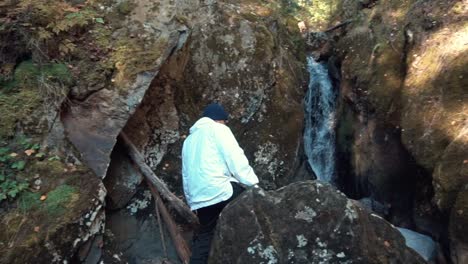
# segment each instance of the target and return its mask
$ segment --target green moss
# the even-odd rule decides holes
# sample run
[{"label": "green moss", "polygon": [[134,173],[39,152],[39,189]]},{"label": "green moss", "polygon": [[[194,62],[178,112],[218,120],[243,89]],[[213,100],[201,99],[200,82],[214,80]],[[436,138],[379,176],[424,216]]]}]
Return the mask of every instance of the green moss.
[{"label": "green moss", "polygon": [[14,73],[14,83],[15,81],[17,86],[22,85],[33,85],[37,82],[37,78],[38,78],[40,74],[40,70],[38,66],[31,61],[29,60],[30,61],[25,61],[19,64]]},{"label": "green moss", "polygon": [[41,204],[40,197],[41,196],[39,193],[25,192],[19,197],[18,202],[18,208],[24,213],[25,213],[30,210],[39,208]]},{"label": "green moss", "polygon": [[41,194],[39,193],[25,192],[19,197],[18,202],[18,207],[22,213],[28,213],[35,212],[40,214],[44,214],[49,216],[54,217],[64,213],[70,204],[78,200],[78,190],[76,187],[64,184],[59,186],[53,190],[46,194],[46,201],[40,201]]},{"label": "green moss", "polygon": [[72,186],[66,185],[62,185],[47,194],[47,199],[45,200],[44,207],[47,212],[50,216],[56,216],[64,213],[66,210],[69,204],[74,202],[78,200],[78,192],[77,188]]},{"label": "green moss", "polygon": [[273,50],[275,46],[274,38],[270,31],[264,26],[258,26],[255,31],[256,43],[255,52],[254,56],[257,60],[261,60],[267,58],[271,58],[273,55]]},{"label": "green moss", "polygon": [[145,43],[137,38],[121,39],[116,45],[115,50],[111,55],[110,59],[117,69],[117,73],[114,79],[115,82],[118,87],[125,87],[129,81],[134,79],[138,73],[141,73],[146,71],[153,70],[157,62],[167,47],[168,40],[164,38],[160,38],[149,43]]},{"label": "green moss", "polygon": [[136,4],[131,1],[124,1],[120,3],[119,3],[117,7],[118,12],[123,15],[127,15],[131,13],[136,6]]},{"label": "green moss", "polygon": [[[13,75],[13,79],[6,82],[0,82],[0,113],[3,113],[0,117],[0,138],[11,137],[14,133],[15,127],[17,122],[30,116],[33,112],[38,110],[42,101],[49,103],[47,96],[65,95],[68,91],[58,91],[60,89],[46,90],[51,87],[66,87],[72,85],[73,79],[66,65],[57,63],[45,64],[41,66],[29,60],[20,63],[16,68]],[[41,88],[43,91],[41,94]]]},{"label": "green moss", "polygon": [[92,33],[91,37],[94,41],[101,49],[105,50],[111,47],[111,39],[112,32],[109,28],[105,27],[99,27],[92,31]]},{"label": "green moss", "polygon": [[[6,89],[8,91],[14,88],[28,88],[32,86],[37,86],[39,82],[44,80],[44,78],[50,81],[54,81],[62,83],[69,85],[72,83],[72,78],[71,74],[65,64],[56,63],[46,64],[41,66],[37,64],[30,60],[28,60],[20,63],[16,68],[14,72],[13,79],[8,81],[4,81],[0,80],[0,87],[10,89]],[[5,91],[5,89],[1,90]]]},{"label": "green moss", "polygon": [[31,165],[31,171],[40,175],[43,175],[47,177],[59,177],[63,174],[65,167],[65,166],[61,161],[57,160],[45,160],[43,161],[39,161]]},{"label": "green moss", "polygon": [[41,73],[41,75],[49,81],[58,82],[67,85],[67,86],[72,84],[73,80],[73,79],[70,72],[65,64],[57,63],[51,63],[53,64],[48,64],[43,67]]},{"label": "green moss", "polygon": [[17,121],[21,120],[29,116],[36,108],[40,106],[41,100],[40,95],[37,90],[28,90],[24,89],[19,92],[15,93],[4,93],[0,90],[0,138],[4,138],[13,136],[14,134]]}]

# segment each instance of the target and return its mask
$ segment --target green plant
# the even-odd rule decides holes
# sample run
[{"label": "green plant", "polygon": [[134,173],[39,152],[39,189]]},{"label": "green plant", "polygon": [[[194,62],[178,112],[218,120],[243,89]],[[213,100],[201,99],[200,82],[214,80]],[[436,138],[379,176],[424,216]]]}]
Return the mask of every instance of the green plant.
[{"label": "green plant", "polygon": [[[23,171],[25,170],[28,160],[34,157],[29,157],[32,152],[40,148],[40,144],[36,143],[30,138],[20,134],[9,146],[4,147],[0,147],[0,201],[7,199],[13,199],[17,197],[17,195],[29,187],[29,183],[27,181],[23,180],[20,174],[24,175]],[[22,153],[20,155],[16,152]]]},{"label": "green plant", "polygon": [[26,162],[22,160],[18,160],[18,161],[13,162],[11,166],[12,169],[23,170],[26,164]]},{"label": "green plant", "polygon": [[10,150],[8,147],[3,147],[1,148],[0,149],[0,163],[4,163],[11,159],[11,156],[7,154],[11,151]]},{"label": "green plant", "polygon": [[0,201],[2,201],[8,198],[14,198],[21,192],[29,187],[29,184],[25,182],[17,182],[11,174],[6,174],[5,172],[1,172],[0,175]]}]

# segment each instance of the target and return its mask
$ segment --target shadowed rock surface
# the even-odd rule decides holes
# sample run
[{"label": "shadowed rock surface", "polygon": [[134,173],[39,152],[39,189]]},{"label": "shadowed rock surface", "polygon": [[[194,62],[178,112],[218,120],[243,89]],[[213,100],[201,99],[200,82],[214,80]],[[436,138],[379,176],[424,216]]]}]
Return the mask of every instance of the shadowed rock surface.
[{"label": "shadowed rock surface", "polygon": [[380,217],[369,213],[355,205],[342,194],[329,185],[311,181],[305,181],[291,184],[276,191],[266,191],[259,189],[251,189],[247,191],[224,209],[220,217],[212,247],[209,263],[426,263],[419,255],[405,246],[404,239],[394,227]]}]

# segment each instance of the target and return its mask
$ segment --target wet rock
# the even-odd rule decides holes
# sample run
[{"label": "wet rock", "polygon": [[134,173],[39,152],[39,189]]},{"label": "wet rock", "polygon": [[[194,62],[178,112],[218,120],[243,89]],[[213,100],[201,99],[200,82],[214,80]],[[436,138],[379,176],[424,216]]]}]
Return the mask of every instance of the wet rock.
[{"label": "wet rock", "polygon": [[[119,210],[107,213],[106,227],[104,252],[114,252],[109,256],[104,257],[111,263],[120,263],[124,260],[130,263],[157,263],[166,257],[163,248],[158,223],[155,214],[155,209],[150,192],[145,188],[139,187],[137,195],[132,200],[128,206]],[[171,260],[177,260],[178,256],[172,243],[169,234],[163,225],[162,229],[164,233],[168,256]]]},{"label": "wet rock", "polygon": [[143,178],[141,174],[134,166],[126,153],[126,149],[120,144],[117,144],[114,149],[111,156],[111,163],[106,178],[103,180],[108,192],[106,208],[112,210],[124,207],[133,197],[137,190],[137,186],[142,182]]},{"label": "wet rock", "polygon": [[419,255],[405,246],[403,238],[396,229],[383,219],[356,206],[341,193],[337,192],[333,187],[317,182],[307,181],[292,184],[277,190],[268,192],[260,189],[251,189],[247,191],[223,210],[218,223],[210,255],[209,263],[229,263],[235,257],[239,263],[386,263],[426,263]]},{"label": "wet rock", "polygon": [[373,212],[377,214],[382,217],[388,216],[389,212],[390,206],[386,204],[383,204],[370,197],[365,197],[356,201],[358,205],[367,210],[371,213]]}]

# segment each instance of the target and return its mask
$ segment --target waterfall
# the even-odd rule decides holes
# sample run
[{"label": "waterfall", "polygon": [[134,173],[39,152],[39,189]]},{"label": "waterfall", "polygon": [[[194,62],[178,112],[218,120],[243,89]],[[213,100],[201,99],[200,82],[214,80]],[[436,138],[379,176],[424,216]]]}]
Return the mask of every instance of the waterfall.
[{"label": "waterfall", "polygon": [[319,180],[327,182],[333,182],[335,174],[335,113],[337,92],[334,89],[328,74],[328,69],[326,65],[316,62],[312,57],[308,57],[308,70],[310,75],[310,79],[308,89],[305,100],[305,121],[304,144],[305,153],[308,158],[309,164]]}]

